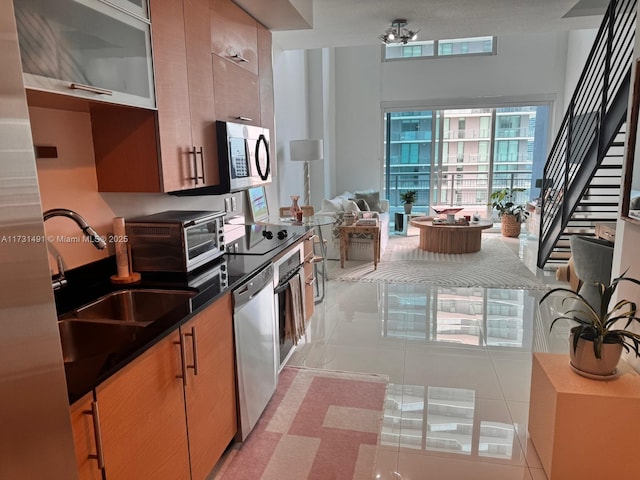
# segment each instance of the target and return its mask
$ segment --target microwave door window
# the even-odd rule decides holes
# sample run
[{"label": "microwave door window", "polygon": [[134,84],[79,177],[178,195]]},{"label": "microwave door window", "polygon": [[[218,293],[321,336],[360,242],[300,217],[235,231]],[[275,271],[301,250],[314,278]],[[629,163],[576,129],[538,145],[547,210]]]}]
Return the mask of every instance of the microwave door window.
[{"label": "microwave door window", "polygon": [[244,178],[248,177],[250,173],[249,168],[249,159],[247,153],[247,148],[245,139],[241,138],[231,138],[229,139],[230,173],[232,179]]}]

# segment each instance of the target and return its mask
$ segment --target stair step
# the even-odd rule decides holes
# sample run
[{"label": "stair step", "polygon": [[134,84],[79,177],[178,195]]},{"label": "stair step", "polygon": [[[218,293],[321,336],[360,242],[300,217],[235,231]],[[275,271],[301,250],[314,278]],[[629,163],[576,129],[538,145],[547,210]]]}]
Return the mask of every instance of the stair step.
[{"label": "stair step", "polygon": [[571,257],[571,253],[570,252],[562,253],[556,252],[552,252],[550,255],[549,259],[558,260],[567,260]]}]

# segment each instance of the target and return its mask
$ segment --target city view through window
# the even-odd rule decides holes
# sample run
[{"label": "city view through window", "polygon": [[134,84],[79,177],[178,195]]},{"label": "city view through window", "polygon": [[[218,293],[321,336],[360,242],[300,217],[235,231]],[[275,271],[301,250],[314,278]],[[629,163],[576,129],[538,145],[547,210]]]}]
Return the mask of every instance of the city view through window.
[{"label": "city view through window", "polygon": [[421,58],[432,58],[458,56],[487,55],[496,55],[496,38],[491,36],[479,37],[435,40],[417,41],[413,41],[406,44],[399,43],[395,43],[384,45],[384,54],[385,60],[401,60]]},{"label": "city view through window", "polygon": [[[542,177],[542,170],[546,159],[549,112],[549,105],[478,108],[386,112],[385,120],[385,193],[390,202],[390,213],[403,212],[404,208],[400,195],[408,190],[415,190],[417,194],[412,212],[432,214],[431,206],[452,206],[464,208],[459,215],[492,215],[488,205],[491,192],[507,187],[526,189],[516,195],[515,202],[524,203],[539,196],[539,189],[535,188],[535,180]],[[498,220],[494,213],[494,222]]]}]

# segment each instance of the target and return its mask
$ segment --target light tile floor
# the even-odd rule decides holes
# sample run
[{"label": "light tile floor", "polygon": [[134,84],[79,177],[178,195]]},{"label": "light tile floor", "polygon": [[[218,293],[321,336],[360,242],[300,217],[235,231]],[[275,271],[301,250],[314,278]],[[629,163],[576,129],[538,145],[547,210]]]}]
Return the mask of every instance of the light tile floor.
[{"label": "light tile floor", "polygon": [[[546,478],[540,462],[527,434],[528,409],[532,351],[567,352],[566,333],[557,328],[549,334],[549,319],[536,308],[541,292],[477,288],[455,289],[432,286],[334,282],[328,281],[325,301],[318,305],[304,343],[298,345],[288,364],[317,368],[385,374],[389,381],[381,438],[375,467],[376,479],[403,480],[429,479],[440,480],[542,480]],[[550,284],[555,284],[554,272],[535,269],[537,240],[523,233],[520,239],[503,239],[539,278]],[[330,262],[329,270],[339,267],[338,262]]]}]

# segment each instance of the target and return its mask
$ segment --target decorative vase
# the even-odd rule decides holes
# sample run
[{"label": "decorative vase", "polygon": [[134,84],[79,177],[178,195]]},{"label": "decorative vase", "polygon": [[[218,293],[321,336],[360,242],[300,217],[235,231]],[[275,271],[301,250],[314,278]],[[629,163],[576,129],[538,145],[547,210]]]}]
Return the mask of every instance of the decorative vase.
[{"label": "decorative vase", "polygon": [[410,214],[412,209],[412,203],[405,203],[404,206],[404,210],[405,214]]},{"label": "decorative vase", "polygon": [[298,203],[299,199],[299,195],[293,195],[291,196],[292,204],[290,210],[291,217],[294,221],[298,219],[298,212],[302,213],[302,210]]},{"label": "decorative vase", "polygon": [[606,379],[616,374],[616,367],[621,357],[623,346],[618,343],[604,343],[602,347],[600,359],[596,358],[592,341],[581,337],[578,341],[577,347],[574,352],[573,344],[574,334],[572,329],[569,340],[570,360],[571,365],[576,373],[590,378],[599,379],[599,378]]},{"label": "decorative vase", "polygon": [[501,217],[501,232],[503,236],[507,237],[516,238],[520,235],[521,231],[521,224],[518,219],[515,215],[507,214],[503,214]]}]

